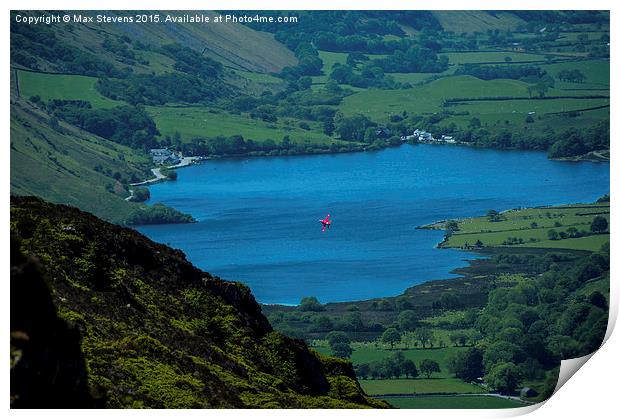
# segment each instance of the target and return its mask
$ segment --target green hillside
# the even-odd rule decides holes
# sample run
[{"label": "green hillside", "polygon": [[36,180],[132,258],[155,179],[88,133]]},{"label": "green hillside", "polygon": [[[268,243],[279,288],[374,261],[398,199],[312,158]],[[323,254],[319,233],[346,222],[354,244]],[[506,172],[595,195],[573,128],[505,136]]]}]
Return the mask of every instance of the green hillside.
[{"label": "green hillside", "polygon": [[[387,407],[385,403],[365,396],[349,362],[311,352],[303,341],[292,339],[273,331],[248,288],[238,283],[223,281],[192,266],[181,252],[151,241],[135,231],[106,223],[89,214],[67,206],[58,206],[33,198],[11,198],[11,231],[12,237],[11,301],[14,305],[11,314],[11,399],[13,407],[83,407],[88,404],[111,408],[350,408]],[[70,330],[54,336],[50,331],[51,327]],[[60,396],[56,400],[48,393],[50,385]],[[42,306],[30,307],[27,301],[35,301]],[[80,399],[67,397],[78,394]],[[61,341],[57,336],[69,336]]]},{"label": "green hillside", "polygon": [[[71,48],[90,53],[121,68],[130,67],[137,72],[150,72],[152,67],[150,61],[153,60],[156,68],[165,67],[171,63],[159,54],[154,55],[150,52],[143,53],[134,45],[129,45],[127,49],[135,53],[119,55],[119,50],[105,47],[101,42],[107,38],[114,39],[124,37],[133,40],[138,40],[144,45],[149,45],[156,48],[166,44],[177,43],[191,48],[234,68],[263,73],[278,71],[287,65],[295,65],[296,61],[294,54],[270,35],[258,32],[240,24],[198,24],[180,23],[172,25],[150,22],[145,22],[140,24],[120,23],[113,25],[93,22],[82,24],[73,23],[65,25],[56,25],[45,32],[52,31]],[[42,70],[59,71],[59,64],[49,59],[44,59],[40,56],[32,56],[36,61],[36,67]],[[107,11],[106,16],[136,16],[133,11],[111,12]],[[178,16],[188,12],[177,12],[149,11],[153,14],[159,14],[162,18],[169,14]],[[213,17],[215,12],[198,11],[198,13]],[[23,15],[36,15],[36,12],[19,12]],[[86,11],[86,16],[93,13]]]},{"label": "green hillside", "polygon": [[53,202],[72,204],[109,220],[122,221],[137,208],[137,204],[130,203],[123,199],[129,195],[122,183],[141,179],[148,176],[149,161],[147,157],[135,150],[89,134],[62,122],[50,123],[50,117],[22,99],[11,102],[11,193],[18,195],[34,195],[42,197]]},{"label": "green hillside", "polygon": [[525,23],[522,19],[510,12],[496,11],[497,12],[477,11],[432,11],[433,15],[439,22],[444,30],[459,33],[465,32],[469,33],[478,32],[486,32],[489,30],[513,30]]}]

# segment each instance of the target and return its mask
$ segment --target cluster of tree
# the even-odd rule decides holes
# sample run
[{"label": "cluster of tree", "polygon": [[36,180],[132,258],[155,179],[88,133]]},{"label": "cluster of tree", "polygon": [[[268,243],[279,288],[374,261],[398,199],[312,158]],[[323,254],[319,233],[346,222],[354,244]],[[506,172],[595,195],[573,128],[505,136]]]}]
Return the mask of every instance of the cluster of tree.
[{"label": "cluster of tree", "polygon": [[133,64],[137,58],[136,54],[133,50],[128,47],[131,45],[131,39],[126,36],[118,37],[114,37],[106,36],[101,44],[104,49],[114,54],[117,58],[117,60],[120,60],[128,64]]},{"label": "cluster of tree", "polygon": [[362,150],[362,146],[357,144],[318,144],[297,142],[293,142],[289,136],[284,136],[282,140],[277,142],[271,139],[260,141],[256,141],[249,139],[245,139],[240,134],[227,137],[223,136],[219,136],[208,138],[197,137],[188,142],[180,143],[177,147],[184,155],[193,156],[239,156],[243,155],[254,156],[296,155],[303,154],[334,153],[356,151]]},{"label": "cluster of tree", "polygon": [[205,80],[210,80],[217,77],[221,74],[223,67],[221,63],[203,55],[192,49],[176,43],[174,44],[168,44],[161,47],[160,52],[165,55],[175,60],[174,66],[175,70],[195,76]]},{"label": "cluster of tree", "polygon": [[432,374],[441,372],[441,368],[435,360],[427,359],[421,360],[418,366],[411,359],[407,359],[402,352],[398,351],[383,360],[360,364],[355,366],[355,371],[358,378],[365,379],[371,378],[374,379],[384,379],[399,378],[403,376],[407,378],[415,378],[422,374],[427,378],[431,378]]},{"label": "cluster of tree", "polygon": [[365,116],[360,114],[349,117],[345,117],[338,112],[334,120],[335,126],[335,131],[338,135],[340,139],[348,141],[364,142],[366,137],[366,133],[373,133],[378,125]]},{"label": "cluster of tree", "polygon": [[559,80],[563,81],[579,83],[583,83],[586,79],[586,77],[580,70],[576,69],[571,70],[565,69],[558,72],[556,76]]},{"label": "cluster of tree", "polygon": [[471,64],[465,64],[460,66],[459,66],[455,72],[456,75],[470,75],[483,80],[502,79],[511,79],[528,81],[535,80],[539,80],[546,76],[550,77],[546,71],[537,66],[521,65],[502,66],[498,65],[493,66],[489,65]]},{"label": "cluster of tree", "polygon": [[596,234],[605,233],[609,226],[608,222],[606,218],[601,216],[596,216],[591,223],[590,227],[590,231],[579,230],[575,227],[570,227],[564,231],[559,232],[555,229],[551,229],[547,231],[547,237],[551,240],[558,240],[572,238],[577,238],[587,236],[592,234]]},{"label": "cluster of tree", "polygon": [[[421,345],[423,349],[428,345],[432,348],[436,344],[435,339],[435,335],[432,329],[428,327],[415,327],[410,325],[403,325],[402,319],[401,315],[407,312],[401,312],[398,319],[392,326],[385,329],[380,338],[381,342],[389,345],[392,350],[396,344],[407,339],[407,346],[412,340],[415,346]],[[439,346],[445,346],[445,342],[439,342]],[[417,322],[417,316],[415,321]]]},{"label": "cluster of tree", "polygon": [[160,173],[164,176],[169,180],[176,181],[178,178],[178,174],[176,170],[169,168],[165,166],[161,166],[160,169]]},{"label": "cluster of tree", "polygon": [[485,343],[454,355],[449,361],[450,369],[456,376],[469,381],[482,377],[493,388],[503,393],[512,393],[523,380],[535,380],[543,378],[546,372],[557,368],[561,359],[583,356],[597,349],[601,343],[607,327],[608,310],[606,297],[600,291],[583,292],[586,282],[609,274],[609,246],[605,245],[601,251],[579,259],[563,268],[552,262],[548,271],[527,281],[522,282],[511,288],[496,288],[490,292],[487,303],[476,322],[476,327],[483,335]]},{"label": "cluster of tree", "polygon": [[360,71],[356,71],[352,65],[336,63],[333,67],[329,77],[333,80],[341,84],[348,84],[355,87],[367,88],[368,87],[374,87],[388,89],[395,89],[405,87],[403,84],[396,82],[392,76],[386,76],[382,68],[373,62],[369,62],[361,66]]},{"label": "cluster of tree", "polygon": [[609,121],[604,121],[592,127],[583,130],[571,129],[563,133],[553,144],[550,148],[548,154],[550,158],[569,157],[582,155],[591,151],[602,150],[608,150],[610,146],[610,131]]},{"label": "cluster of tree", "polygon": [[183,213],[175,209],[160,203],[157,203],[151,206],[141,207],[137,209],[127,218],[126,223],[130,225],[170,224],[189,223],[197,222],[191,215]]},{"label": "cluster of tree", "polygon": [[215,78],[207,80],[193,74],[179,73],[166,73],[161,75],[149,74],[132,75],[124,79],[100,78],[96,84],[96,89],[103,95],[115,100],[121,100],[134,105],[141,104],[159,106],[170,102],[201,103],[211,102],[216,99],[232,95],[232,88],[226,84]]},{"label": "cluster of tree", "polygon": [[297,45],[297,47],[293,50],[298,60],[298,64],[293,67],[286,67],[281,71],[280,76],[285,79],[291,81],[298,79],[302,76],[312,76],[321,75],[322,73],[323,62],[319,56],[318,51],[310,42],[304,42]]},{"label": "cluster of tree", "polygon": [[446,292],[441,294],[439,298],[432,303],[432,307],[435,309],[454,310],[461,308],[462,306],[461,300],[457,294],[452,292]]},{"label": "cluster of tree", "polygon": [[132,201],[137,202],[143,202],[149,199],[150,199],[150,191],[148,188],[144,187],[134,187],[133,190]]},{"label": "cluster of tree", "polygon": [[411,45],[411,41],[405,39],[395,40],[385,40],[378,36],[363,36],[358,34],[346,35],[335,35],[329,32],[320,32],[313,36],[313,41],[315,45],[322,50],[334,52],[359,52],[379,54],[385,53],[390,54],[397,50],[405,49]]},{"label": "cluster of tree", "polygon": [[[456,330],[469,329],[474,327],[479,311],[477,308],[468,308],[461,312],[456,313],[449,319],[441,319],[435,323],[436,327],[446,330]],[[468,334],[467,341],[470,342],[474,342],[478,340],[477,334],[472,333]],[[452,342],[452,334],[450,339]],[[458,299],[462,301],[462,298]]]},{"label": "cluster of tree", "polygon": [[457,141],[487,148],[533,150],[548,151],[549,158],[555,158],[579,156],[595,150],[608,150],[610,142],[609,131],[609,121],[602,121],[595,125],[580,130],[573,128],[559,133],[550,128],[545,129],[542,134],[529,133],[525,130],[512,132],[506,131],[492,133],[488,129],[480,127],[480,122],[478,118],[472,118],[468,129],[458,130],[452,133]]},{"label": "cluster of tree", "polygon": [[150,149],[157,144],[155,137],[159,133],[153,120],[143,108],[134,106],[121,106],[105,109],[93,109],[89,102],[82,101],[53,99],[47,102],[47,109],[49,113],[89,132],[118,143],[136,148]]},{"label": "cluster of tree", "polygon": [[431,73],[439,73],[447,70],[449,62],[446,56],[439,57],[433,49],[422,47],[416,45],[403,50],[396,50],[393,54],[383,58],[372,60],[373,65],[381,68],[385,72],[420,73],[418,72]]},{"label": "cluster of tree", "polygon": [[42,59],[56,65],[61,72],[101,77],[125,77],[132,71],[128,69],[120,70],[110,63],[101,59],[93,54],[69,45],[56,36],[54,31],[44,25],[33,25],[19,24],[12,18],[10,27],[11,33],[11,60],[30,69],[39,69],[39,60]]}]

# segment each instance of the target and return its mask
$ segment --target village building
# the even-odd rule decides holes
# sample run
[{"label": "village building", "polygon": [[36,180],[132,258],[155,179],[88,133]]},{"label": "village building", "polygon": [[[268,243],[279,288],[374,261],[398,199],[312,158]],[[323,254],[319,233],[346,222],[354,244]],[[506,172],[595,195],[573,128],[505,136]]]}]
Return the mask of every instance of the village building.
[{"label": "village building", "polygon": [[161,148],[159,149],[151,149],[149,152],[154,164],[158,165],[169,164],[176,164],[180,163],[181,159],[178,154],[174,153],[170,150],[166,148]]}]

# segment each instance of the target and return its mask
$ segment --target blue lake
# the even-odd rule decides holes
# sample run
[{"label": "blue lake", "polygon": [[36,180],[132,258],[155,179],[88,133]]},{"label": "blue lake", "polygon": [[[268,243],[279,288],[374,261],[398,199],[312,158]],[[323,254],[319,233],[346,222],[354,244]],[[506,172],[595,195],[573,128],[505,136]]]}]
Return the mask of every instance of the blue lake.
[{"label": "blue lake", "polygon": [[[479,215],[490,209],[503,210],[518,207],[585,202],[591,202],[609,191],[609,163],[572,163],[547,160],[545,152],[497,151],[454,146],[404,145],[382,151],[350,154],[240,159],[212,161],[179,170],[179,180],[151,186],[151,202],[161,202],[193,215],[199,222],[195,224],[150,226],[139,227],[139,231],[156,241],[181,249],[195,265],[222,278],[247,283],[259,302],[293,304],[305,296],[317,296],[321,302],[348,301],[401,294],[407,287],[430,280],[451,278],[450,270],[467,265],[466,260],[476,256],[460,251],[434,248],[444,235],[442,231],[416,230],[417,226],[444,219]],[[334,218],[331,229],[322,234],[319,221],[328,213]]]}]

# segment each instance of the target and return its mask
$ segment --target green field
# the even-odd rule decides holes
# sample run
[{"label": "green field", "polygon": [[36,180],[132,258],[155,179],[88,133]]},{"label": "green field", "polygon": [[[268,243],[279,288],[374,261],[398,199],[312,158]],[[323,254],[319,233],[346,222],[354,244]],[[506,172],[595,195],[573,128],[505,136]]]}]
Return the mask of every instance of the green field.
[{"label": "green field", "polygon": [[238,70],[236,70],[236,73],[243,77],[247,79],[258,83],[267,84],[283,84],[283,80],[279,78],[273,76],[269,74],[260,73]]},{"label": "green field", "polygon": [[[391,76],[398,82],[405,83],[409,83],[413,85],[429,80],[431,78],[439,75],[436,73],[387,73]],[[447,74],[450,70],[446,72]],[[444,74],[443,72],[439,74]]]},{"label": "green field", "polygon": [[[459,351],[465,350],[468,348],[449,346],[444,348],[430,349],[417,349],[401,350],[406,359],[411,359],[417,366],[424,359],[429,359],[434,360],[440,365],[441,373],[435,373],[431,376],[436,379],[443,378],[454,378],[448,371],[447,362],[448,357]],[[378,349],[369,345],[365,347],[353,346],[354,351],[351,357],[351,362],[355,365],[367,363],[384,359],[394,354],[395,351],[387,349]],[[330,355],[332,351],[327,347],[323,346],[313,348],[320,352]]]},{"label": "green field", "polygon": [[174,71],[174,60],[171,58],[159,53],[152,51],[140,51],[139,55],[144,59],[148,61],[148,65],[142,65],[138,66],[138,70],[142,73],[149,73],[153,72],[157,74],[161,74]]},{"label": "green field", "polygon": [[571,238],[559,240],[542,240],[541,242],[533,243],[526,243],[521,246],[525,247],[556,248],[567,249],[593,251],[599,250],[605,243],[610,243],[610,238],[609,234],[596,234],[598,235],[578,238]]},{"label": "green field", "polygon": [[475,217],[458,221],[459,230],[450,236],[444,244],[445,247],[463,247],[467,244],[472,245],[479,239],[486,246],[502,246],[504,241],[511,237],[522,238],[525,243],[514,246],[546,248],[559,248],[594,251],[599,250],[602,245],[609,240],[609,234],[600,234],[576,238],[569,238],[557,240],[548,240],[548,230],[554,230],[560,233],[572,228],[588,233],[590,232],[590,225],[595,216],[604,216],[609,222],[609,204],[599,204],[533,208],[507,211],[502,213],[501,221],[491,221],[486,217]]},{"label": "green field", "polygon": [[517,401],[491,396],[419,396],[415,397],[393,397],[381,398],[396,407],[403,409],[494,409],[523,407],[527,405]]},{"label": "green field", "polygon": [[453,98],[475,98],[504,96],[521,97],[528,97],[527,84],[520,81],[510,80],[496,80],[484,81],[471,76],[453,76],[439,79],[425,85],[401,90],[390,90],[368,89],[345,98],[341,106],[342,112],[346,115],[362,114],[376,121],[386,121],[391,114],[400,113],[405,110],[413,114],[428,114],[442,111],[442,103],[444,99]]},{"label": "green field", "polygon": [[427,394],[431,393],[435,394],[446,393],[482,393],[486,391],[480,387],[473,384],[467,383],[457,378],[432,379],[420,378],[414,379],[392,379],[370,380],[359,380],[365,392],[370,395],[397,394]]},{"label": "green field", "polygon": [[51,99],[76,100],[82,100],[89,101],[94,108],[109,108],[121,105],[124,103],[107,98],[101,94],[94,88],[98,78],[85,76],[48,74],[17,70],[20,95],[27,99],[33,96],[39,96],[43,101],[47,101]]},{"label": "green field", "polygon": [[514,63],[520,62],[518,63],[536,62],[545,61],[545,56],[542,54],[536,54],[516,52],[490,51],[478,51],[474,52],[461,52],[443,53],[438,55],[448,57],[450,64],[457,64],[492,63],[506,63],[505,58],[510,57]]},{"label": "green field", "polygon": [[334,64],[338,63],[341,64],[346,64],[346,60],[348,55],[347,53],[331,52],[323,51],[319,51],[319,57],[323,62],[323,72],[328,76]]},{"label": "green field", "polygon": [[[362,114],[376,121],[386,121],[390,115],[404,111],[414,114],[428,114],[441,112],[445,109],[442,105],[445,99],[466,98],[472,99],[490,97],[516,97],[529,98],[528,84],[517,80],[498,79],[486,81],[470,76],[453,76],[442,78],[421,86],[416,86],[410,89],[392,90],[367,89],[345,98],[341,107],[342,112],[347,115]],[[528,100],[471,101],[448,107],[447,110],[455,112],[466,111],[470,113],[462,118],[468,121],[474,116],[490,121],[503,121],[517,118],[524,123],[525,116],[516,114],[527,114],[527,112],[548,113],[564,112],[609,104],[609,99],[562,99]],[[559,89],[550,89],[547,96],[567,96],[566,92]],[[586,90],[571,92],[570,96],[584,96],[594,94]],[[460,119],[455,117],[446,119],[451,122],[456,122]],[[596,92],[597,96],[606,93]]]},{"label": "green field", "polygon": [[[557,78],[557,73],[562,70],[579,70],[586,76],[585,83],[566,83],[573,88],[586,88],[591,84],[597,84],[596,88],[600,88],[606,86],[608,87],[610,82],[610,62],[607,60],[585,60],[583,61],[579,61],[560,63],[547,64],[541,65],[541,68],[549,72],[552,76]],[[556,82],[561,86],[565,86],[558,79]]]},{"label": "green field", "polygon": [[[347,53],[337,52],[319,51],[319,56],[323,62],[323,72],[328,76],[334,64],[338,63],[341,64],[346,64],[346,60],[349,54]],[[384,54],[363,54],[367,57],[372,60],[373,59],[383,58],[387,56]]]},{"label": "green field", "polygon": [[206,138],[221,135],[226,136],[241,135],[245,138],[260,141],[271,139],[278,144],[287,134],[294,143],[326,143],[339,142],[323,134],[318,126],[310,125],[313,130],[304,130],[295,125],[295,120],[291,120],[288,126],[283,120],[276,123],[269,123],[242,115],[229,114],[203,107],[146,107],[148,112],[154,120],[161,134],[173,136],[175,132],[180,132],[183,141],[189,141],[196,137]]}]

